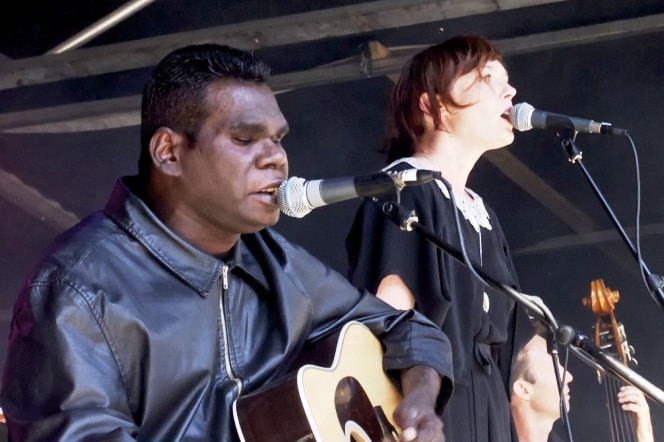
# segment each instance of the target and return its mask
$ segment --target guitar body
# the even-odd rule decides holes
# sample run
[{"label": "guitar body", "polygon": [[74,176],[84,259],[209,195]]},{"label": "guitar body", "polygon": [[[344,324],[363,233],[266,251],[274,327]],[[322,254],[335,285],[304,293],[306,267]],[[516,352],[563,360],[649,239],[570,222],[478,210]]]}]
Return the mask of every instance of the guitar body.
[{"label": "guitar body", "polygon": [[365,442],[387,440],[396,440],[395,425],[391,417],[402,396],[381,368],[383,353],[380,342],[367,327],[358,322],[350,322],[341,329],[334,353],[334,359],[329,367],[310,364],[303,365],[298,370],[273,384],[238,399],[234,405],[234,415],[237,429],[242,441],[253,442],[271,441],[278,442],[310,441],[325,442],[348,441]]}]

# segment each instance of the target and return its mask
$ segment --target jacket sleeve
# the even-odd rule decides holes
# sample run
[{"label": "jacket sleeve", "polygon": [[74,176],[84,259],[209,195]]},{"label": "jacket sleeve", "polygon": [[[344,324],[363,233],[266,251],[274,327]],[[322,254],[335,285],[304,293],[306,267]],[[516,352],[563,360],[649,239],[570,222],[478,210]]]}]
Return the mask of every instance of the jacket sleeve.
[{"label": "jacket sleeve", "polygon": [[24,441],[51,440],[98,440],[119,441],[134,440],[132,435],[137,429],[128,407],[120,364],[101,320],[100,312],[93,307],[87,294],[73,285],[60,280],[53,284],[34,284],[25,288],[16,301],[11,327],[6,361],[2,378],[1,401],[11,439]]}]

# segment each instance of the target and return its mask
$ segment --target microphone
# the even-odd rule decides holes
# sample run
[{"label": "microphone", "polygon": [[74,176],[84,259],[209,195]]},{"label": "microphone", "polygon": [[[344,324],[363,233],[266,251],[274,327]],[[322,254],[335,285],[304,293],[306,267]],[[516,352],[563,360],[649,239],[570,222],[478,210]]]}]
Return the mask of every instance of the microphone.
[{"label": "microphone", "polygon": [[396,188],[400,189],[406,186],[420,185],[436,179],[443,179],[439,171],[416,169],[408,169],[403,171],[387,172],[381,172],[365,176],[306,181],[302,178],[292,177],[281,183],[277,191],[277,201],[282,212],[291,217],[301,218],[315,208],[354,198],[380,195]]},{"label": "microphone", "polygon": [[627,135],[628,130],[613,127],[610,123],[603,122],[599,123],[589,119],[578,118],[544,111],[536,109],[531,105],[525,102],[514,105],[509,114],[509,118],[514,128],[520,131],[527,131],[534,128],[555,130],[569,128],[573,126],[576,131],[580,133],[622,135]]}]

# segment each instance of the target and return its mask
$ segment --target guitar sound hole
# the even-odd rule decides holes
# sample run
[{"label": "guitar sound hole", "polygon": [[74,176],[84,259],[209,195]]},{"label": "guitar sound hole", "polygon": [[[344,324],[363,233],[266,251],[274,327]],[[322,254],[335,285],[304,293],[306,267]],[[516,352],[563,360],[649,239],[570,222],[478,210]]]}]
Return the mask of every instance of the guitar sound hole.
[{"label": "guitar sound hole", "polygon": [[[357,379],[349,376],[341,379],[337,385],[335,392],[335,407],[340,424],[349,441],[358,442],[381,441],[387,442],[395,440],[396,431],[387,419],[381,407],[374,407],[365,391]],[[370,438],[365,441],[365,437]]]}]

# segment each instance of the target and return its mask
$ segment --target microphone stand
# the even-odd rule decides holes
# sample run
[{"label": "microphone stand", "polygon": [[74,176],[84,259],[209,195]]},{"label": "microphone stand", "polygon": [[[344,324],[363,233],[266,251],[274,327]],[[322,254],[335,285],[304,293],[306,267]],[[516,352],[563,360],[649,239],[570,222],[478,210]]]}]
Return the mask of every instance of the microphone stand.
[{"label": "microphone stand", "polygon": [[579,165],[584,175],[590,184],[594,193],[598,198],[614,226],[624,241],[644,273],[646,285],[653,299],[661,309],[664,309],[664,277],[652,274],[644,262],[640,259],[638,251],[623,228],[609,204],[604,197],[590,174],[583,163],[582,158],[582,153],[575,144],[576,131],[572,122],[569,118],[563,117],[556,123],[560,126],[555,131],[556,135],[561,139],[561,143],[568,156],[569,162]]},{"label": "microphone stand", "polygon": [[[525,294],[502,282],[497,281],[478,267],[474,267],[474,272],[482,278],[483,283],[510,297],[524,308],[531,318],[537,321],[550,329],[556,342],[569,348],[572,353],[584,362],[601,371],[612,375],[621,380],[642,390],[644,394],[664,407],[664,392],[630,368],[623,364],[615,358],[605,353],[585,336],[569,325],[560,325],[543,301],[538,297]],[[426,239],[464,265],[469,268],[471,263],[466,263],[461,252],[443,240],[435,233],[420,223],[414,211],[409,212],[399,204],[393,201],[383,201],[373,198],[374,202],[379,205],[382,212],[403,230],[408,231],[416,231]]]},{"label": "microphone stand", "polygon": [[[542,324],[545,326],[550,326],[546,333],[547,350],[550,355],[560,399],[560,405],[559,403],[561,417],[568,436],[569,442],[573,442],[573,440],[567,405],[564,399],[564,386],[563,379],[567,372],[566,367],[564,370],[565,375],[561,376],[559,368],[560,367],[559,358],[559,348],[555,333],[552,331],[557,325],[554,317],[550,324]],[[542,301],[542,309],[546,308]]]}]

